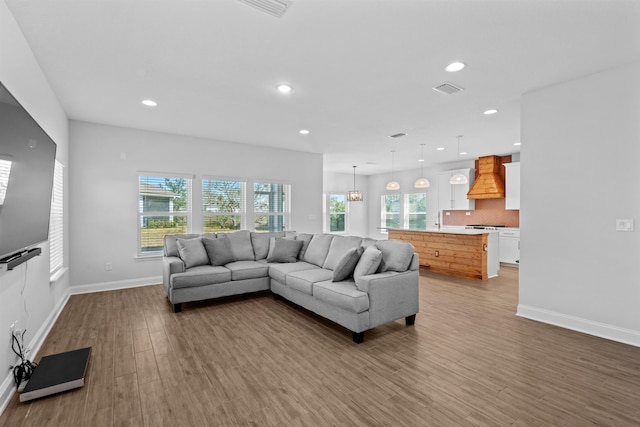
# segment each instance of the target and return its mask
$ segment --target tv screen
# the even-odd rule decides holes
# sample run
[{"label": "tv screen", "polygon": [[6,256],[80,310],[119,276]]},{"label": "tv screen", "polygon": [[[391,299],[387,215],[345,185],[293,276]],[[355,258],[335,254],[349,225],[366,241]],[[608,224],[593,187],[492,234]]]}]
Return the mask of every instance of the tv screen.
[{"label": "tv screen", "polygon": [[23,251],[29,247],[48,240],[49,221],[56,150],[55,143],[10,93],[2,83],[0,83],[0,259],[12,254]]}]

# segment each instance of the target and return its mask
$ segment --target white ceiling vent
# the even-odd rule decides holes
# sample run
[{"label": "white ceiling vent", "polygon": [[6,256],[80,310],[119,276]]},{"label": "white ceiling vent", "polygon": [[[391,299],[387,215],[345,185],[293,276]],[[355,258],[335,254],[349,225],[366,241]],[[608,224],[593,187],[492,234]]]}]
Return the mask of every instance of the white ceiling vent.
[{"label": "white ceiling vent", "polygon": [[285,0],[237,0],[240,2],[266,13],[279,18],[285,13],[289,5],[289,1]]},{"label": "white ceiling vent", "polygon": [[434,87],[432,89],[436,91],[447,95],[451,95],[459,92],[464,90],[464,89],[453,84],[448,82],[446,82],[442,84]]}]

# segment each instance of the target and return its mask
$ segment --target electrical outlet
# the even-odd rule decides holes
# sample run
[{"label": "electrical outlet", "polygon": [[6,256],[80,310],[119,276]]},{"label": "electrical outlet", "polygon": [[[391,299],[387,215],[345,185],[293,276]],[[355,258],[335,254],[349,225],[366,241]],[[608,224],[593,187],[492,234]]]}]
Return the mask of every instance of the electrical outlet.
[{"label": "electrical outlet", "polygon": [[112,264],[111,262],[107,262],[106,264],[105,262],[105,270],[107,271],[111,271],[112,269]]}]

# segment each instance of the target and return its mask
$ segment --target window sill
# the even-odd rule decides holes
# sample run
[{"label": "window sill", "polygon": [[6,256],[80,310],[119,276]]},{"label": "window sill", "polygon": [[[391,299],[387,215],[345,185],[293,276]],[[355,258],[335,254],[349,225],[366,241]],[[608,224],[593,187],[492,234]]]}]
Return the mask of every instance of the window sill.
[{"label": "window sill", "polygon": [[63,267],[59,269],[54,273],[50,276],[50,284],[53,284],[61,278],[68,270],[68,268],[67,267]]},{"label": "window sill", "polygon": [[138,261],[155,260],[160,259],[163,257],[163,253],[159,252],[161,253],[145,254],[143,255],[139,254],[134,257],[135,260]]}]

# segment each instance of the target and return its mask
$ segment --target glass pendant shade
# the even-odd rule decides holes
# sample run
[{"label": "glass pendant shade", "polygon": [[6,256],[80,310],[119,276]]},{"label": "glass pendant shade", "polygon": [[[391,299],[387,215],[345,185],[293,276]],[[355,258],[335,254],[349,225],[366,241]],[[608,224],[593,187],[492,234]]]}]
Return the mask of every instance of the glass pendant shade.
[{"label": "glass pendant shade", "polygon": [[430,183],[428,179],[424,178],[420,178],[416,180],[414,186],[416,188],[428,188],[430,187]]},{"label": "glass pendant shade", "polygon": [[355,174],[355,170],[356,166],[353,166],[354,172],[354,181],[353,190],[347,192],[347,201],[352,202],[358,202],[363,201],[363,193],[360,191],[356,190]]},{"label": "glass pendant shade", "polygon": [[457,185],[464,184],[468,183],[468,178],[464,175],[460,173],[456,173],[451,176],[450,180],[450,184]]},{"label": "glass pendant shade", "polygon": [[391,150],[392,156],[392,180],[386,184],[386,190],[393,191],[398,190],[400,189],[400,185],[394,178],[394,156],[395,150]]}]

